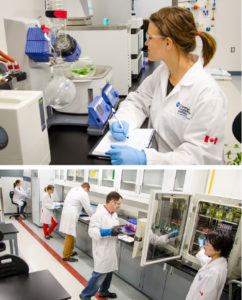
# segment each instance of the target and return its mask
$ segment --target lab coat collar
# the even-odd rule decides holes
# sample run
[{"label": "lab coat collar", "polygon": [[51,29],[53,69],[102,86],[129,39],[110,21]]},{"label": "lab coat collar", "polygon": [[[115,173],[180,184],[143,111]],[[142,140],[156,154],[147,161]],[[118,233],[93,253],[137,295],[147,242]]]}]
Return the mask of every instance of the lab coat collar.
[{"label": "lab coat collar", "polygon": [[110,211],[105,204],[104,207],[109,214],[112,215],[114,214],[114,212],[110,212]]},{"label": "lab coat collar", "polygon": [[166,96],[167,90],[167,85],[170,72],[166,64],[164,62],[164,66],[165,70],[163,74],[162,75],[161,82],[161,86],[162,94],[163,98],[167,97],[167,98],[179,92],[181,86],[188,86],[193,85],[196,79],[194,75],[194,73],[199,72],[203,69],[203,61],[200,57],[196,56],[197,60],[194,64],[185,74],[181,80],[173,89],[168,96],[167,94]]},{"label": "lab coat collar", "polygon": [[218,258],[213,261],[208,262],[206,265],[206,269],[209,269],[214,267],[215,266],[223,264],[227,266],[227,259],[223,257],[220,257]]},{"label": "lab coat collar", "polygon": [[196,56],[197,60],[194,64],[185,74],[181,80],[178,84],[179,85],[184,86],[188,86],[193,85],[193,84],[196,79],[194,75],[194,73],[199,72],[203,69],[203,61],[200,57]]}]

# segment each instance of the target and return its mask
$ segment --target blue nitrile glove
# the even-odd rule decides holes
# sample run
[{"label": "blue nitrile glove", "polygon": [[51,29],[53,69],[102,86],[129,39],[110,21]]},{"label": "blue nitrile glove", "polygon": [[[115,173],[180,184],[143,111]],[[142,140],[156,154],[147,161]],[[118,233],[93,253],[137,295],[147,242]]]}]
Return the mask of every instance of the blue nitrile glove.
[{"label": "blue nitrile glove", "polygon": [[110,130],[114,139],[118,141],[122,141],[126,139],[129,127],[129,123],[125,121],[121,121],[123,128],[122,129],[118,121],[116,121],[111,124]]},{"label": "blue nitrile glove", "polygon": [[102,237],[109,236],[116,236],[121,233],[122,233],[122,229],[120,228],[113,228],[109,229],[100,229],[100,233]]},{"label": "blue nitrile glove", "polygon": [[111,227],[110,229],[100,229],[100,233],[102,237],[109,236],[111,236],[112,232],[112,231]]},{"label": "blue nitrile glove", "polygon": [[60,207],[58,204],[55,204],[54,207],[54,209],[56,209]]},{"label": "blue nitrile glove", "polygon": [[172,231],[169,233],[168,234],[169,238],[177,236],[179,234],[179,230],[175,229],[177,230]]},{"label": "blue nitrile glove", "polygon": [[147,164],[146,157],[144,150],[138,150],[134,148],[129,146],[111,145],[111,148],[104,154],[109,155],[110,155],[112,165],[145,165]]},{"label": "blue nitrile glove", "polygon": [[202,247],[204,247],[206,239],[204,236],[204,238],[198,237],[198,241],[199,249]]}]

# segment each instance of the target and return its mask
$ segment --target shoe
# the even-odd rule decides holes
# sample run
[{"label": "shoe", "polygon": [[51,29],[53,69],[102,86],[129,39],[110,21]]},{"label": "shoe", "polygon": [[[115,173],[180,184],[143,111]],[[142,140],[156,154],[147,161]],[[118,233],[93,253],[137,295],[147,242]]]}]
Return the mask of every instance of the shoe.
[{"label": "shoe", "polygon": [[79,298],[82,300],[84,300],[84,298],[80,293]]},{"label": "shoe", "polygon": [[22,214],[20,214],[21,219],[25,219],[25,216]]},{"label": "shoe", "polygon": [[53,236],[49,234],[48,235],[49,238],[53,238]]},{"label": "shoe", "polygon": [[76,262],[78,261],[78,259],[71,257],[67,257],[69,258],[64,258],[62,259],[63,261]]},{"label": "shoe", "polygon": [[99,297],[102,298],[114,298],[112,299],[117,298],[117,294],[115,293],[108,292],[107,294],[101,295],[99,293]]},{"label": "shoe", "polygon": [[71,253],[71,257],[78,255],[77,254],[77,252],[75,250],[72,255]]},{"label": "shoe", "polygon": [[51,238],[49,236],[45,236],[45,239],[49,240]]}]

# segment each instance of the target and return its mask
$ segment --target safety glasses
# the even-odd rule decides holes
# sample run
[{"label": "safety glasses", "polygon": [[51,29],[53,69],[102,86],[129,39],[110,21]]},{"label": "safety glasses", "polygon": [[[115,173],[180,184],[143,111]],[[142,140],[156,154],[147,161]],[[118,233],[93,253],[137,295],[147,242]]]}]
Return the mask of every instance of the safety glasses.
[{"label": "safety glasses", "polygon": [[148,42],[152,39],[155,38],[159,38],[163,39],[166,37],[159,35],[150,35],[150,34],[146,32],[146,39]]}]

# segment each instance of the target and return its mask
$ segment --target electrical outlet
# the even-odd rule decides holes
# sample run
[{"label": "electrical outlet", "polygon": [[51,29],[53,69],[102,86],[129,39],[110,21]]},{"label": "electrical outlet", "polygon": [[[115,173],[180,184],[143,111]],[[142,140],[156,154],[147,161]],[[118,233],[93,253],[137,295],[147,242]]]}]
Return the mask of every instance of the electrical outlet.
[{"label": "electrical outlet", "polygon": [[231,53],[235,53],[235,47],[231,47]]}]

